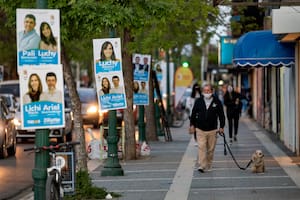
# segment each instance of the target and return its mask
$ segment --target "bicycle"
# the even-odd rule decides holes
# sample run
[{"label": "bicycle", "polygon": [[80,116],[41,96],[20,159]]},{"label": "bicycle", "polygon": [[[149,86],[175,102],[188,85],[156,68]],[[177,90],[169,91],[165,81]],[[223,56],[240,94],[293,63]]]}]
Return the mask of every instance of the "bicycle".
[{"label": "bicycle", "polygon": [[45,195],[47,200],[61,200],[64,196],[64,190],[62,182],[63,178],[62,179],[61,169],[65,166],[66,162],[64,158],[61,156],[57,156],[57,153],[62,150],[71,149],[73,149],[74,144],[75,145],[79,144],[81,143],[76,141],[74,142],[69,142],[46,146],[34,147],[24,149],[24,151],[30,151],[34,150],[36,152],[45,151],[49,151],[50,159],[50,165],[47,169],[47,177],[45,189]]},{"label": "bicycle", "polygon": [[190,113],[188,109],[181,105],[177,105],[175,109],[174,107],[171,118],[171,123],[170,123],[172,127],[179,128],[183,126],[185,121],[189,119],[189,113]]}]

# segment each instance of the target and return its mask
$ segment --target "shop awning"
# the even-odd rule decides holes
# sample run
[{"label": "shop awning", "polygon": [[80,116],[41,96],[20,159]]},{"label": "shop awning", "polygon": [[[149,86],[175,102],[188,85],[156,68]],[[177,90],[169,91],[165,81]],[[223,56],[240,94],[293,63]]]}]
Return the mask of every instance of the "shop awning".
[{"label": "shop awning", "polygon": [[240,37],[234,47],[233,54],[233,65],[239,67],[270,67],[274,66],[278,67],[285,66],[292,66],[295,62],[295,43],[284,43],[277,41],[276,37],[272,33],[270,29],[266,31],[255,31],[249,32]]}]

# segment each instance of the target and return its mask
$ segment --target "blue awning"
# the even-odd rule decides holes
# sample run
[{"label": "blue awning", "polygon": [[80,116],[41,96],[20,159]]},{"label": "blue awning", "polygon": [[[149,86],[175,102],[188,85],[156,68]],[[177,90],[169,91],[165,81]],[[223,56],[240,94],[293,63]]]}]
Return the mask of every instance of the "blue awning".
[{"label": "blue awning", "polygon": [[257,67],[288,66],[295,64],[295,43],[282,43],[278,41],[272,33],[270,29],[266,31],[255,31],[249,32],[241,36],[238,40],[234,47],[233,54],[233,65],[239,67],[247,67],[252,66]]}]

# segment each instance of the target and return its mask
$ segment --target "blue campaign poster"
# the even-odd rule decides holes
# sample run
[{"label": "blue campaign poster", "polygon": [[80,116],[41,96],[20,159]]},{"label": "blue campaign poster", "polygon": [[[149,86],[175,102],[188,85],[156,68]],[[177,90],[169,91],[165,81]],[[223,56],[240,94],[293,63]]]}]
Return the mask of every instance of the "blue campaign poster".
[{"label": "blue campaign poster", "polygon": [[149,105],[149,81],[151,65],[151,55],[139,54],[133,54],[133,59],[132,61],[134,81],[133,88],[134,95],[133,96],[133,103],[136,105]]},{"label": "blue campaign poster", "polygon": [[45,64],[60,64],[60,19],[59,10],[55,9],[17,9],[17,25],[16,29],[17,33],[17,54],[18,70],[22,67],[28,65],[33,65],[37,66]]},{"label": "blue campaign poster", "polygon": [[20,99],[21,105],[22,127],[24,129],[33,129],[56,128],[65,127],[64,103],[64,99],[63,90],[64,89],[63,78],[62,65],[57,66],[45,65],[40,67],[32,66],[27,66],[20,71]]},{"label": "blue campaign poster", "polygon": [[120,38],[107,38],[103,39],[94,39],[93,42],[94,64],[94,67],[96,86],[99,104],[102,110],[110,110],[123,109],[127,107],[126,97],[123,74],[122,70],[121,47]]}]

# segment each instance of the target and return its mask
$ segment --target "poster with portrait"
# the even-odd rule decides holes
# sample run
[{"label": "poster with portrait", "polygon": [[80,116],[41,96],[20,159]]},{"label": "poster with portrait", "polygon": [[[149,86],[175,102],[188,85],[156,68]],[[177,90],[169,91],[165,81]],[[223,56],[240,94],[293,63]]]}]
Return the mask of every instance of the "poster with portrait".
[{"label": "poster with portrait", "polygon": [[1,83],[4,79],[4,66],[2,65],[0,65],[0,81]]},{"label": "poster with portrait", "polygon": [[134,81],[133,88],[133,103],[136,105],[149,105],[149,81],[151,66],[151,55],[139,54],[133,54],[132,60],[133,72],[133,77]]},{"label": "poster with portrait", "polygon": [[19,71],[20,81],[20,97],[21,109],[22,129],[33,129],[56,128],[65,127],[64,104],[64,96],[63,89],[64,89],[62,65],[57,65],[53,66],[49,65],[44,65],[39,67],[35,66],[23,68]]},{"label": "poster with portrait", "polygon": [[[167,95],[167,84],[168,86],[167,80],[167,76],[169,76],[169,88],[170,94],[174,94],[174,72],[174,63],[170,62],[169,64],[169,68],[167,70],[167,63],[163,60],[160,61],[154,64],[154,69],[156,72],[157,79],[159,84],[161,95],[164,99]],[[156,99],[156,94],[155,97]]]},{"label": "poster with portrait", "polygon": [[121,45],[120,38],[107,38],[103,39],[94,39],[93,42],[94,68],[95,77],[97,93],[99,103],[101,110],[109,110],[122,109],[127,107],[124,80],[123,75],[122,66]]},{"label": "poster with portrait", "polygon": [[17,9],[16,14],[17,49],[17,55],[18,71],[22,66],[29,65],[34,65],[36,66],[46,64],[60,64],[60,15],[58,9]]}]

